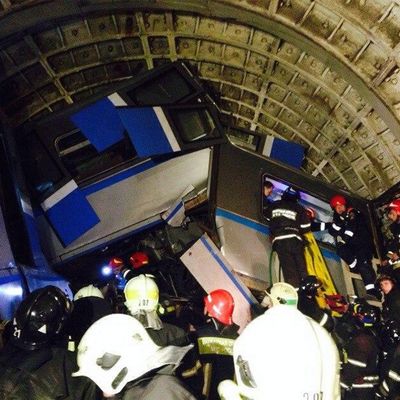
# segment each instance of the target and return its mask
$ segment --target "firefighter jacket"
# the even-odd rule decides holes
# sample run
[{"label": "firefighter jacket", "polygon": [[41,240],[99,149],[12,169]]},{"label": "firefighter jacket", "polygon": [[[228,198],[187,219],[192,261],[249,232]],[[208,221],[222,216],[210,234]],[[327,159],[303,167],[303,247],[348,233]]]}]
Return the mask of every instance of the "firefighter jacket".
[{"label": "firefighter jacket", "polygon": [[363,252],[372,255],[373,252],[372,247],[371,235],[366,222],[365,218],[361,212],[353,208],[349,208],[345,213],[340,215],[334,212],[332,224],[328,228],[328,232],[334,237],[338,247],[345,245],[350,246],[356,252],[362,251]]},{"label": "firefighter jacket", "polygon": [[382,306],[382,319],[385,320],[390,320],[390,319],[398,321],[400,324],[400,290],[396,285],[388,294],[384,295],[384,300]]},{"label": "firefighter jacket", "polygon": [[265,212],[266,221],[268,222],[272,237],[272,243],[278,240],[293,238],[297,238],[298,240],[303,241],[302,233],[310,231],[311,223],[305,209],[301,205],[296,202],[292,201],[279,200],[268,206]]},{"label": "firefighter jacket", "polygon": [[392,349],[387,353],[385,358],[383,362],[382,373],[382,379],[381,383],[377,392],[379,398],[384,398],[395,399],[396,395],[400,394],[400,345],[398,345]]},{"label": "firefighter jacket", "polygon": [[196,335],[197,337],[197,347],[200,363],[209,370],[204,373],[203,394],[208,395],[210,399],[218,399],[217,390],[218,384],[225,379],[233,379],[234,374],[233,353],[233,347],[234,341],[238,336],[238,326],[234,324],[230,325],[221,325],[212,319],[207,324],[197,329]]},{"label": "firefighter jacket", "polygon": [[360,327],[353,334],[348,341],[343,347],[344,356],[343,360],[341,376],[341,385],[343,389],[353,391],[369,389],[373,392],[379,383],[379,354],[380,356],[379,342],[372,330]]},{"label": "firefighter jacket", "polygon": [[162,324],[162,328],[158,329],[146,328],[146,330],[149,335],[156,344],[163,347],[170,345],[179,346],[185,346],[191,343],[185,331],[181,328],[172,324],[167,323],[163,322]]},{"label": "firefighter jacket", "polygon": [[327,312],[320,308],[315,298],[306,296],[304,293],[299,293],[298,306],[299,311],[316,321],[318,324],[326,329],[330,332],[333,330],[334,325],[334,321],[331,315]]},{"label": "firefighter jacket", "polygon": [[399,220],[392,223],[389,228],[392,235],[391,239],[388,243],[386,247],[386,251],[388,255],[395,253],[399,253],[400,249],[400,222]]},{"label": "firefighter jacket", "polygon": [[8,343],[0,354],[0,399],[24,400],[29,399],[52,400],[56,399],[65,400],[86,400],[95,399],[96,390],[96,386],[90,379],[83,377],[71,377],[72,372],[77,370],[76,357],[74,353],[70,352],[65,349],[56,347],[49,347],[37,350],[29,351],[22,350]]}]

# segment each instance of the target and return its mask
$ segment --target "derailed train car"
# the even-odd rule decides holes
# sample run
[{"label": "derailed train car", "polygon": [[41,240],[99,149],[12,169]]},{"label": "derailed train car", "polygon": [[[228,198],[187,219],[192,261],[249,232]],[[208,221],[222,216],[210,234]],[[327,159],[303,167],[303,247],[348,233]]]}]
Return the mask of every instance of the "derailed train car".
[{"label": "derailed train car", "polygon": [[[271,254],[268,229],[261,215],[262,199],[261,188],[263,180],[271,179],[280,194],[289,184],[302,190],[302,204],[315,208],[321,221],[330,219],[329,197],[338,190],[300,172],[303,150],[300,146],[245,130],[226,129],[220,124],[216,105],[197,79],[184,64],[174,63],[159,68],[125,82],[110,92],[25,127],[14,135],[4,129],[3,146],[7,168],[3,169],[4,214],[3,235],[9,239],[10,246],[2,255],[2,276],[0,280],[0,294],[8,296],[2,303],[1,318],[7,318],[23,293],[52,282],[70,291],[65,276],[71,277],[71,271],[82,277],[101,267],[111,255],[128,255],[130,250],[142,246],[153,252],[153,260],[161,263],[170,257],[182,260],[206,292],[222,285],[234,292],[240,306],[237,317],[243,326],[249,318],[245,311],[255,300],[248,288],[262,290],[280,278],[278,264]],[[338,292],[363,295],[360,277],[349,273],[336,255],[328,237],[320,234],[319,241],[324,259]],[[365,201],[348,193],[344,193],[359,208],[369,211]],[[16,282],[11,290],[7,289],[10,281]]]}]

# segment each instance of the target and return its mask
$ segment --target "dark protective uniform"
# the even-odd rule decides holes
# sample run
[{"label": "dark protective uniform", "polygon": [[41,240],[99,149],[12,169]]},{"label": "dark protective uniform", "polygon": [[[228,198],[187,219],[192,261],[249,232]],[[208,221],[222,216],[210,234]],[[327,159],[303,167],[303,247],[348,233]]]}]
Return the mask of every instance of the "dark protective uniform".
[{"label": "dark protective uniform", "polygon": [[382,319],[386,321],[387,320],[395,320],[400,323],[400,289],[395,285],[390,292],[386,295],[384,295],[384,300],[382,306]]},{"label": "dark protective uniform", "polygon": [[92,381],[87,378],[83,377],[76,378],[71,376],[72,372],[77,370],[76,359],[75,354],[64,349],[53,346],[31,351],[19,349],[9,342],[0,354],[0,398],[14,400],[53,400],[57,399],[62,400],[87,400],[96,398],[96,386]]},{"label": "dark protective uniform", "polygon": [[234,375],[233,352],[233,345],[234,341],[238,336],[238,331],[239,327],[235,324],[229,325],[222,325],[212,318],[207,324],[197,329],[196,333],[197,339],[197,349],[200,361],[204,370],[204,381],[202,390],[197,389],[197,393],[201,391],[210,399],[218,399],[217,387],[220,382],[226,379],[233,379]]},{"label": "dark protective uniform", "polygon": [[315,298],[307,296],[305,293],[299,292],[298,305],[298,309],[304,314],[308,316],[314,320],[320,325],[325,328],[329,332],[333,331],[334,326],[334,321],[331,315],[327,312],[320,308]]},{"label": "dark protective uniform", "polygon": [[66,331],[77,346],[86,330],[94,323],[94,322],[103,317],[112,313],[113,311],[109,302],[99,297],[90,296],[88,297],[84,297],[74,301],[74,306],[68,322],[67,321]]},{"label": "dark protective uniform", "polygon": [[162,324],[162,328],[157,330],[150,328],[146,328],[146,330],[153,341],[159,346],[164,347],[169,345],[180,346],[185,346],[190,344],[190,340],[188,336],[185,331],[181,328],[172,324],[167,323],[163,322]]},{"label": "dark protective uniform", "polygon": [[400,395],[400,345],[397,346],[390,355],[389,353],[384,361],[384,367],[382,373],[382,381],[379,387],[378,392],[378,398],[382,398],[394,400]]},{"label": "dark protective uniform", "polygon": [[156,374],[156,375],[137,380],[133,383],[128,383],[122,394],[116,397],[123,400],[135,400],[139,399],[144,400],[196,400],[196,397],[174,376],[168,375]]},{"label": "dark protective uniform", "polygon": [[273,250],[277,252],[279,260],[286,282],[295,287],[299,286],[301,279],[307,275],[307,269],[304,254],[304,242],[303,233],[310,230],[311,224],[305,209],[298,202],[284,200],[280,200],[271,204],[266,210],[264,215],[271,231]]},{"label": "dark protective uniform", "polygon": [[343,353],[343,359],[340,383],[345,392],[344,400],[374,400],[376,389],[379,383],[379,357],[380,351],[379,346],[379,342],[372,330],[360,327],[357,327],[350,336],[347,342],[344,342],[342,349]]},{"label": "dark protective uniform", "polygon": [[373,255],[373,247],[369,230],[364,217],[359,211],[353,208],[349,208],[344,214],[340,215],[334,212],[333,220],[332,224],[328,227],[328,231],[335,238],[337,254],[349,265],[351,271],[360,273],[367,291],[375,291],[375,284],[376,275],[371,262]]}]

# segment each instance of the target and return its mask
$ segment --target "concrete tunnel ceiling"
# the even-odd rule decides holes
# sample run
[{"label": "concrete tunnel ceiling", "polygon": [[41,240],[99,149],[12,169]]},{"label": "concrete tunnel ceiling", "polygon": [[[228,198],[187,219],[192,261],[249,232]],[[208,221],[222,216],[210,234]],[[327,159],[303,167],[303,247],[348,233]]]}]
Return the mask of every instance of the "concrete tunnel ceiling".
[{"label": "concrete tunnel ceiling", "polygon": [[183,60],[196,67],[201,78],[217,95],[223,121],[258,132],[301,143],[308,149],[303,171],[366,198],[375,198],[400,180],[400,1],[380,0],[238,0],[92,1],[46,1],[0,0],[0,105],[2,115],[15,126],[64,108],[109,88],[115,83],[169,61]]}]

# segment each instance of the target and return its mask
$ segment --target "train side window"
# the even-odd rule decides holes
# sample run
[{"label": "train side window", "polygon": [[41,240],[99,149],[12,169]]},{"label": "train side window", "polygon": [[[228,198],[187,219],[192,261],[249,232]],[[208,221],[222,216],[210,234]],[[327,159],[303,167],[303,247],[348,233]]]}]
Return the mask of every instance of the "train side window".
[{"label": "train side window", "polygon": [[181,140],[185,143],[191,143],[200,140],[215,138],[219,137],[220,135],[210,112],[205,108],[191,108],[189,109],[175,109],[170,115],[179,133]]},{"label": "train side window", "polygon": [[47,191],[50,190],[64,178],[64,174],[50,154],[47,148],[40,140],[35,132],[30,132],[30,134],[24,137],[24,141],[20,148],[23,154],[23,168],[30,184],[34,191],[39,195],[43,194]]},{"label": "train side window", "polygon": [[177,70],[171,69],[148,82],[126,93],[129,98],[133,101],[135,105],[171,105],[181,101],[197,92],[195,90],[188,82]]},{"label": "train side window", "polygon": [[127,137],[112,146],[99,153],[90,142],[79,130],[76,130],[62,135],[56,138],[54,143],[57,154],[63,165],[71,175],[78,183],[95,177],[122,165],[136,157],[136,152],[130,141]]},{"label": "train side window", "polygon": [[230,140],[236,145],[252,151],[256,152],[258,148],[260,140],[260,137],[249,132],[232,128],[228,128],[227,134]]}]

